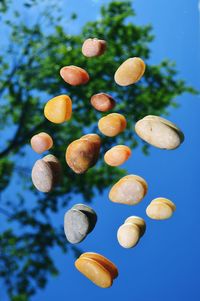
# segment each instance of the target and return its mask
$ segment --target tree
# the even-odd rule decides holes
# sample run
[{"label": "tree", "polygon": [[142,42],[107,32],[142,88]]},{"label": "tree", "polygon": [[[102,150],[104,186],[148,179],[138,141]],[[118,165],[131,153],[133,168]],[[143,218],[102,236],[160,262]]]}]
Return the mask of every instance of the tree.
[{"label": "tree", "polygon": [[[70,35],[64,26],[66,19],[58,14],[52,16],[51,9],[46,9],[29,26],[23,21],[22,14],[38,7],[37,1],[25,1],[23,11],[12,9],[11,0],[7,6],[5,1],[0,11],[2,23],[8,29],[10,41],[0,54],[1,63],[0,70],[0,103],[1,113],[0,128],[3,134],[3,139],[7,139],[4,130],[8,128],[12,129],[12,137],[8,139],[0,151],[0,174],[1,212],[7,215],[8,228],[0,233],[0,275],[5,283],[10,300],[15,301],[25,301],[35,294],[38,288],[44,288],[49,275],[57,275],[58,271],[55,266],[51,253],[53,247],[58,246],[66,253],[69,247],[66,243],[61,224],[60,228],[54,226],[52,221],[53,217],[62,207],[66,207],[69,200],[76,194],[81,194],[85,202],[90,202],[96,193],[100,193],[123,175],[125,171],[117,168],[112,169],[103,163],[102,155],[112,144],[125,142],[132,147],[141,146],[147,153],[147,145],[137,139],[133,131],[134,122],[148,114],[166,114],[169,106],[176,106],[175,97],[185,92],[196,93],[184,81],[177,78],[177,72],[174,64],[166,60],[155,66],[148,63],[150,55],[149,43],[154,39],[151,26],[136,26],[133,22],[135,14],[130,1],[111,1],[109,5],[101,7],[101,18],[97,21],[87,22],[78,35]],[[80,176],[75,175],[66,165],[64,158],[65,149],[70,142],[89,132],[97,132],[97,121],[103,115],[92,109],[89,100],[92,94],[104,91],[110,93],[117,99],[116,111],[124,114],[128,121],[128,128],[120,137],[109,139],[104,137],[99,163],[85,174]],[[31,153],[27,147],[31,137],[39,131],[46,131],[54,137],[55,146],[52,152],[61,160],[64,171],[63,182],[53,192],[47,195],[39,193],[33,188],[30,178],[31,166],[19,166],[20,158]],[[120,87],[116,85],[113,79],[114,72],[125,59],[134,56],[138,56],[143,58],[147,64],[147,69],[143,78],[137,85],[126,87]],[[49,99],[60,94],[69,94],[73,101],[73,117],[70,122],[63,125],[57,125],[49,123],[43,116],[44,103]],[[87,86],[70,87],[59,77],[59,69],[63,66],[71,64],[81,66],[87,70],[91,76],[91,80]],[[81,46],[84,40],[89,37],[97,37],[107,40],[109,45],[107,53],[100,58],[87,59],[81,55]],[[11,180],[15,181],[20,176],[22,188],[9,201],[4,196],[6,191],[10,190]],[[26,202],[25,191],[29,191],[36,200],[31,208]],[[14,17],[12,23],[10,20],[11,10]],[[76,14],[70,18],[76,22]],[[77,248],[73,248],[75,253],[79,252]]]}]

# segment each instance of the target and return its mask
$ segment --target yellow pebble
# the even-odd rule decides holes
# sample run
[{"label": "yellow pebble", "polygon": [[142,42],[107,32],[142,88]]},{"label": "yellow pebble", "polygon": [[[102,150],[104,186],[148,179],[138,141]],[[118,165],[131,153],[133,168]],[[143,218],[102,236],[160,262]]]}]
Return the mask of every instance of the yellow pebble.
[{"label": "yellow pebble", "polygon": [[55,97],[48,101],[45,106],[44,110],[44,114],[47,119],[52,122],[57,124],[62,123],[70,119],[72,114],[72,102],[69,96],[65,95],[61,95],[56,97]]},{"label": "yellow pebble", "polygon": [[133,57],[128,59],[121,64],[115,73],[115,74],[114,78],[116,83],[121,86],[127,86],[135,83],[139,81],[143,75],[145,71],[145,64],[143,60],[142,59],[137,57]]}]

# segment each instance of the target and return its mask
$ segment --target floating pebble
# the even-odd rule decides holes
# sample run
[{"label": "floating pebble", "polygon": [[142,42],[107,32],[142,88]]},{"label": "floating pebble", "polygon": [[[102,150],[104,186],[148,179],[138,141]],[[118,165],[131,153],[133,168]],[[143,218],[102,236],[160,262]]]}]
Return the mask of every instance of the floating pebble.
[{"label": "floating pebble", "polygon": [[148,143],[158,148],[170,150],[175,149],[180,146],[180,145],[184,140],[184,135],[180,129],[173,123],[163,118],[157,116],[149,115],[138,121],[135,125],[135,130],[139,137]]},{"label": "floating pebble", "polygon": [[76,86],[86,84],[89,80],[89,75],[85,69],[75,66],[71,65],[72,66],[66,66],[62,68],[61,67],[60,74],[61,76],[65,82],[73,86]]},{"label": "floating pebble", "polygon": [[120,245],[125,248],[131,248],[137,245],[142,235],[144,235],[146,229],[146,225],[145,221],[141,218],[136,216],[131,216],[125,220],[125,223],[119,227],[117,234],[117,238]]},{"label": "floating pebble", "polygon": [[135,83],[139,81],[143,75],[145,71],[145,65],[144,61],[141,58],[135,57],[128,59],[121,64],[115,73],[114,78],[116,83],[121,86],[127,86]]},{"label": "floating pebble", "polygon": [[32,181],[34,185],[38,190],[42,192],[46,192],[46,193],[51,191],[53,187],[54,183],[53,172],[49,163],[46,162],[41,159],[39,160],[37,160],[34,165],[32,171]]},{"label": "floating pebble", "polygon": [[86,40],[85,40],[82,46],[82,52],[84,56],[89,57],[96,57],[101,55],[105,52],[106,48],[106,42],[105,40],[101,40],[96,38],[90,38]]},{"label": "floating pebble", "polygon": [[62,123],[70,119],[72,114],[72,102],[69,96],[65,95],[61,95],[56,97],[55,97],[48,101],[45,106],[44,110],[44,114],[47,119],[52,122],[57,124]]},{"label": "floating pebble", "polygon": [[44,132],[40,132],[42,133],[37,134],[32,137],[30,142],[31,144],[32,149],[37,153],[40,154],[50,149],[53,145],[53,141],[50,135]]},{"label": "floating pebble", "polygon": [[130,205],[135,205],[137,204],[143,199],[147,192],[148,186],[145,180],[141,177],[134,175],[129,175],[120,179],[111,189],[109,193],[109,199],[113,202]]},{"label": "floating pebble", "polygon": [[80,272],[95,284],[100,287],[103,288],[107,288],[111,286],[112,286],[113,281],[118,275],[118,270],[114,263],[113,263],[105,257],[102,255],[96,253],[88,252],[87,253],[83,253],[75,262],[75,266],[78,270]]},{"label": "floating pebble", "polygon": [[84,136],[79,139],[74,141],[67,147],[66,154],[66,161],[68,165],[75,173],[80,174],[84,173],[90,168],[95,165],[98,159],[99,155],[101,141],[99,136],[95,134],[89,134]]},{"label": "floating pebble", "polygon": [[93,230],[96,224],[97,220],[97,216],[94,210],[88,206],[81,204],[76,204],[69,210],[65,213],[64,220],[64,231],[67,239],[70,243],[74,244],[79,243],[84,240],[89,233]]},{"label": "floating pebble", "polygon": [[152,219],[158,220],[162,220],[170,218],[175,210],[176,210],[176,207],[174,203],[168,199],[160,197],[151,201],[146,210],[146,215]]},{"label": "floating pebble", "polygon": [[125,130],[127,123],[125,118],[123,115],[116,113],[112,113],[107,115],[106,116],[101,118],[98,123],[98,127],[100,131],[100,132],[109,137],[113,137],[116,136]]},{"label": "floating pebble", "polygon": [[47,155],[42,159],[36,161],[32,169],[32,181],[34,185],[39,191],[44,192],[46,193],[51,191],[56,184],[58,184],[59,181],[61,177],[61,166],[59,161],[55,156],[51,155]]},{"label": "floating pebble", "polygon": [[122,145],[118,145],[111,148],[111,149],[106,152],[104,156],[104,160],[108,165],[113,166],[119,166],[126,162],[127,161],[131,154],[131,150],[128,146]]},{"label": "floating pebble", "polygon": [[104,93],[99,93],[92,96],[90,101],[92,106],[97,110],[101,112],[106,112],[113,109],[115,107],[116,103],[114,99],[108,94]]}]

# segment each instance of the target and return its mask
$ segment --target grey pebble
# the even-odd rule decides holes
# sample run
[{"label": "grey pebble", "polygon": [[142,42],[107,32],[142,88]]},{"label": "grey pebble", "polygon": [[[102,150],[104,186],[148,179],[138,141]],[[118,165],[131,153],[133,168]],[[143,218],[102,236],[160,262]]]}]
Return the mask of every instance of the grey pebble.
[{"label": "grey pebble", "polygon": [[86,237],[89,230],[90,224],[87,215],[80,211],[75,209],[71,209],[67,211],[64,217],[64,231],[67,239],[70,243],[75,244],[80,242]]}]

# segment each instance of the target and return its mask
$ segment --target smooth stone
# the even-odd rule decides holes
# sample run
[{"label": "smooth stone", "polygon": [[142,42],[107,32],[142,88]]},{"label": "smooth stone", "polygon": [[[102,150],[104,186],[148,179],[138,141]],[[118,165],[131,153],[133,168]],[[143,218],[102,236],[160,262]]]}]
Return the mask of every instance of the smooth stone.
[{"label": "smooth stone", "polygon": [[79,243],[84,240],[88,233],[90,225],[89,222],[87,215],[80,211],[75,209],[70,209],[65,213],[64,220],[64,231],[67,239],[70,243],[74,244]]},{"label": "smooth stone", "polygon": [[54,183],[53,173],[51,168],[50,164],[41,159],[36,161],[32,169],[32,180],[33,184],[38,190],[42,192],[46,192],[46,193],[51,191],[53,187]]},{"label": "smooth stone", "polygon": [[154,146],[155,147],[162,149],[172,150],[178,148],[180,145],[184,140],[184,135],[182,131],[173,123],[165,119],[158,116],[149,115],[138,121],[135,125],[135,130],[138,136],[146,142]]}]

